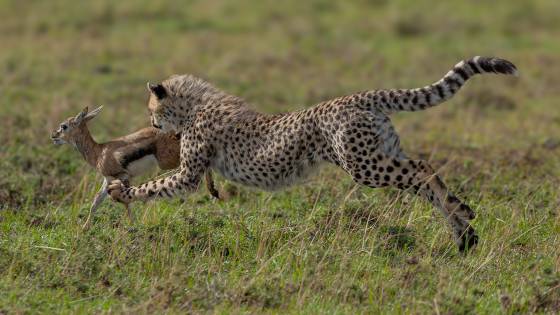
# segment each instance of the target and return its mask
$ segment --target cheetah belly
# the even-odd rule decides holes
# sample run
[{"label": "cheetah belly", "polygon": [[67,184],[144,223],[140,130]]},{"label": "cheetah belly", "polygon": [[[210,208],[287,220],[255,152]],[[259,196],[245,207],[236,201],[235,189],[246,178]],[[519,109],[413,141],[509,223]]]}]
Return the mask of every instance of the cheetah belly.
[{"label": "cheetah belly", "polygon": [[[252,166],[241,165],[235,161],[226,158],[224,154],[218,154],[217,158],[212,166],[215,169],[225,178],[234,182],[248,186],[268,190],[274,190],[293,185],[294,184],[305,178],[317,168],[318,163],[312,160],[304,159],[287,163],[284,162],[284,165],[275,166],[275,171],[270,170],[267,165],[256,163]],[[258,161],[258,158],[254,158],[253,161]]]},{"label": "cheetah belly", "polygon": [[155,156],[151,154],[149,155],[143,156],[143,157],[128,164],[127,169],[128,172],[133,176],[138,176],[154,170],[157,166],[157,160]]}]

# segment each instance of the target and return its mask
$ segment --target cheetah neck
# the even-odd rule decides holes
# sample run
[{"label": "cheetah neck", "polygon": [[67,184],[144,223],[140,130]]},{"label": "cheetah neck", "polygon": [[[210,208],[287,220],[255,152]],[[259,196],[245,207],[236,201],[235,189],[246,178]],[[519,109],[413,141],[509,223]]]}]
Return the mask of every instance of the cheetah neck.
[{"label": "cheetah neck", "polygon": [[73,144],[80,153],[87,163],[96,168],[98,160],[101,155],[102,149],[103,146],[95,141],[92,137],[87,126],[83,125],[81,134],[75,138]]}]

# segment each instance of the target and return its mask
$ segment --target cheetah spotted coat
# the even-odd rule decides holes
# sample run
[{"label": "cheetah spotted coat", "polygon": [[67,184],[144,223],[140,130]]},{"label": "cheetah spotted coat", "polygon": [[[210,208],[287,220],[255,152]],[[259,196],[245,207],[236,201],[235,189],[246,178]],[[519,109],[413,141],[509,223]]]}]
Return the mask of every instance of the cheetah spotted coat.
[{"label": "cheetah spotted coat", "polygon": [[315,166],[323,162],[335,164],[345,170],[356,182],[373,188],[391,186],[422,196],[443,214],[453,230],[456,241],[461,251],[474,246],[479,239],[469,222],[476,214],[450,191],[426,161],[409,159],[400,146],[399,138],[388,115],[401,111],[418,111],[434,106],[450,98],[474,75],[486,73],[517,74],[514,64],[501,58],[476,57],[459,63],[440,80],[423,88],[367,91],[326,101],[305,110],[275,115],[268,115],[252,111],[242,99],[230,95],[191,75],[174,76],[157,85],[148,84],[151,94],[149,106],[153,126],[166,130],[181,132],[181,167],[175,174],[160,180],[148,182],[136,187],[126,187],[117,181],[109,185],[112,198],[124,203],[161,197],[172,197],[196,190],[207,169],[214,169],[231,181],[264,189],[274,189],[289,185],[303,177]]}]

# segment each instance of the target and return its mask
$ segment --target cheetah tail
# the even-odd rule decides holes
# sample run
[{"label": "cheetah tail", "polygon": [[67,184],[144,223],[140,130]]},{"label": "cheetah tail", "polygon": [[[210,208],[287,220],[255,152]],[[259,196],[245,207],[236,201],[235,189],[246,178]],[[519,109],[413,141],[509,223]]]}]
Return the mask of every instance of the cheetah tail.
[{"label": "cheetah tail", "polygon": [[383,112],[391,113],[401,111],[419,111],[439,104],[451,98],[465,83],[469,79],[477,74],[492,73],[518,76],[517,67],[509,61],[498,58],[477,56],[460,62],[441,79],[433,84],[420,88],[405,90],[384,90],[376,91],[378,104]]}]

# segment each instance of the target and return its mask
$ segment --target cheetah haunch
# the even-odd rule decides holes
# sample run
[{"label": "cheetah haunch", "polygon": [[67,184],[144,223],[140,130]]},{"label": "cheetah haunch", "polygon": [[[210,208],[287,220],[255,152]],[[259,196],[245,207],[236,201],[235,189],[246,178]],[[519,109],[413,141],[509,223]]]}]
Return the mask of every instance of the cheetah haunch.
[{"label": "cheetah haunch", "polygon": [[451,192],[426,161],[409,159],[401,149],[399,138],[391,123],[389,115],[401,111],[418,111],[437,105],[450,98],[474,75],[488,73],[516,75],[516,67],[510,62],[499,58],[476,57],[459,63],[440,80],[423,88],[367,91],[326,101],[305,110],[275,115],[268,115],[252,111],[242,99],[228,94],[191,75],[173,76],[157,85],[147,84],[151,94],[148,106],[153,126],[164,131],[181,132],[181,169],[173,175],[160,180],[151,181],[135,187],[127,187],[117,180],[109,184],[109,193],[114,200],[127,204],[137,200],[146,200],[158,197],[171,197],[197,189],[202,176],[210,167],[232,181],[265,189],[273,189],[292,184],[307,173],[313,166],[323,162],[330,162],[344,169],[356,182],[373,188],[391,186],[420,195],[441,211],[451,226],[460,252],[472,247],[478,242],[478,237],[469,223],[475,216],[474,212]]}]

